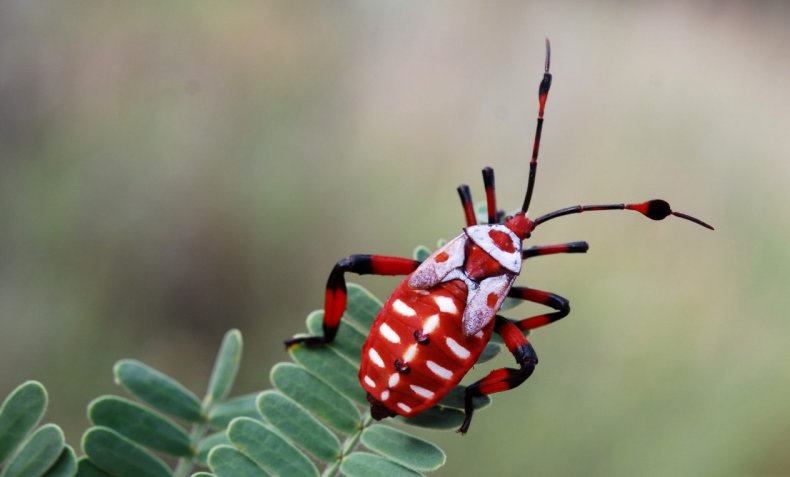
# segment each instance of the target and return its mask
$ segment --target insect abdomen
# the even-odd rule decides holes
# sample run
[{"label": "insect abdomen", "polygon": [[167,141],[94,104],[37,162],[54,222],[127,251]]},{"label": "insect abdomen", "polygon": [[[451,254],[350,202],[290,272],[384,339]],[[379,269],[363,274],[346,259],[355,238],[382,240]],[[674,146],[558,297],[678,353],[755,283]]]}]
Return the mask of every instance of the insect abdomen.
[{"label": "insect abdomen", "polygon": [[374,323],[363,349],[359,378],[362,385],[369,395],[395,413],[406,416],[414,415],[432,406],[446,395],[463,377],[474,364],[490,338],[493,328],[493,321],[478,333],[468,338],[462,334],[461,319],[466,305],[467,291],[466,286],[461,280],[455,280],[438,285],[428,290],[416,290],[408,286],[408,277],[400,285],[385,304]]}]

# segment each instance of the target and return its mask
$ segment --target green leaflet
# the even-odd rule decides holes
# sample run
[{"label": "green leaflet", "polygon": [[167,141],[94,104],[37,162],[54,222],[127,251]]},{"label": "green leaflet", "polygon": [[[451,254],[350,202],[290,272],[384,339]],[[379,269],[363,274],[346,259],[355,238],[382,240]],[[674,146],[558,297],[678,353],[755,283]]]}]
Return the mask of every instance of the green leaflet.
[{"label": "green leaflet", "polygon": [[213,473],[218,477],[270,477],[270,475],[234,447],[222,445],[214,448],[210,453],[208,460]]},{"label": "green leaflet", "polygon": [[423,475],[417,472],[403,467],[382,457],[372,454],[364,452],[354,452],[346,457],[342,462],[340,466],[341,472],[347,477],[413,477]]},{"label": "green leaflet", "polygon": [[422,245],[415,248],[413,252],[413,258],[419,261],[423,261],[428,258],[432,254],[431,250],[427,247]]},{"label": "green leaflet", "polygon": [[[342,321],[335,338],[330,347],[357,367],[359,366],[361,353],[362,348],[367,336],[367,330],[361,331],[351,321]],[[307,329],[311,335],[319,335],[323,332],[322,327],[323,311],[319,310],[309,314],[306,321]]]},{"label": "green leaflet", "polygon": [[348,300],[347,309],[343,320],[347,320],[358,326],[359,328],[367,331],[370,327],[383,306],[381,301],[368,291],[359,285],[352,283],[347,284]]},{"label": "green leaflet", "polygon": [[313,413],[317,417],[330,426],[347,433],[353,432],[361,424],[361,416],[356,406],[348,399],[300,366],[290,363],[279,363],[271,369],[270,378],[276,388]]},{"label": "green leaflet", "polygon": [[71,477],[75,475],[77,471],[77,461],[76,456],[72,448],[66,445],[56,461],[46,472],[42,477]]},{"label": "green leaflet", "polygon": [[0,477],[37,477],[43,475],[49,468],[53,466],[63,452],[64,446],[64,436],[59,427],[53,424],[46,424],[35,431],[22,445],[13,457],[9,460]]},{"label": "green leaflet", "polygon": [[235,447],[259,466],[269,471],[273,474],[292,477],[318,477],[318,471],[315,466],[305,455],[277,433],[268,428],[260,422],[247,418],[238,418],[231,422],[227,432],[228,438]]},{"label": "green leaflet", "polygon": [[88,415],[92,422],[96,425],[110,428],[131,440],[155,450],[177,456],[186,456],[193,455],[189,437],[183,429],[167,419],[145,407],[123,398],[112,396],[103,396],[93,401],[88,408]]},{"label": "green leaflet", "polygon": [[484,349],[477,361],[477,364],[481,364],[487,362],[495,357],[501,352],[503,348],[501,344],[493,342],[489,342]]},{"label": "green leaflet", "polygon": [[287,438],[317,458],[325,462],[330,462],[337,459],[341,454],[341,443],[332,431],[316,419],[304,408],[292,399],[277,391],[270,390],[262,392],[258,398],[258,408],[265,421]]},{"label": "green leaflet", "polygon": [[96,467],[115,477],[171,477],[171,471],[161,460],[111,429],[103,427],[92,427],[84,434],[82,444],[83,450]]},{"label": "green leaflet", "polygon": [[239,330],[230,330],[224,337],[215,361],[209,383],[207,395],[211,402],[220,401],[226,398],[230,391],[236,376],[241,359],[242,345],[242,338]]},{"label": "green leaflet", "polygon": [[189,421],[196,422],[201,420],[201,405],[199,400],[195,395],[173,379],[158,371],[136,360],[122,360],[115,365],[114,370],[116,381],[136,397],[165,413]]},{"label": "green leaflet", "polygon": [[82,438],[82,450],[98,468],[116,477],[171,477],[171,471],[160,459],[136,444],[111,429],[104,427],[91,427]]},{"label": "green leaflet", "polygon": [[392,461],[417,471],[425,471],[436,470],[445,463],[446,457],[443,451],[435,445],[424,440],[397,429],[382,425],[374,425],[369,427],[362,433],[361,441],[368,449],[378,452]]},{"label": "green leaflet", "polygon": [[87,456],[83,456],[78,460],[77,465],[77,477],[113,477],[108,474],[100,469],[87,458]]},{"label": "green leaflet", "polygon": [[461,425],[464,419],[464,412],[460,410],[452,408],[440,406],[435,406],[426,410],[415,416],[408,418],[404,418],[400,416],[395,418],[408,424],[420,427],[445,430],[456,429]]},{"label": "green leaflet", "polygon": [[6,398],[0,410],[0,464],[7,458],[37,424],[43,415],[47,405],[47,394],[45,388],[39,382],[29,381],[22,384],[12,391],[10,395]]},{"label": "green leaflet", "polygon": [[344,358],[329,346],[312,349],[302,346],[296,346],[289,349],[292,359],[323,381],[345,396],[361,405],[367,405],[366,394],[360,385],[357,376],[359,371],[357,366]]}]

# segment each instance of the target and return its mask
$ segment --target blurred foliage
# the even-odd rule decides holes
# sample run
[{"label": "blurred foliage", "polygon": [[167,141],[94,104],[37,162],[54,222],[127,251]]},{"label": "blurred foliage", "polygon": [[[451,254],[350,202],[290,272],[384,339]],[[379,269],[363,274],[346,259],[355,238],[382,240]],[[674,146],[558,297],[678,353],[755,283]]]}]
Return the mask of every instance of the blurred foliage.
[{"label": "blurred foliage", "polygon": [[[44,382],[52,397],[48,417],[62,425],[70,445],[88,424],[80,412],[92,397],[110,391],[107,369],[127,355],[183,378],[186,387],[202,388],[215,343],[227,328],[241,328],[246,338],[248,360],[239,377],[241,391],[263,388],[267,369],[285,356],[280,341],[302,327],[297,318],[320,306],[326,277],[334,261],[351,253],[409,254],[414,245],[456,235],[463,219],[453,188],[464,181],[481,198],[480,168],[495,167],[501,206],[520,204],[531,146],[544,35],[552,38],[554,83],[547,110],[534,207],[536,214],[572,204],[660,198],[717,226],[714,233],[678,221],[654,223],[615,213],[566,218],[538,231],[530,244],[589,240],[588,255],[532,259],[519,282],[568,296],[574,310],[567,320],[532,335],[542,363],[526,386],[500,396],[467,437],[429,432],[449,454],[442,475],[781,475],[790,473],[784,442],[790,437],[789,319],[790,253],[785,245],[790,219],[785,203],[790,177],[788,125],[790,65],[786,52],[788,5],[778,2],[666,2],[646,4],[551,2],[372,3],[366,2],[98,3],[78,0],[60,3],[0,2],[0,331],[0,396],[29,378]],[[362,282],[384,298],[396,280],[369,278]],[[531,312],[521,306],[509,312],[513,317]]]}]

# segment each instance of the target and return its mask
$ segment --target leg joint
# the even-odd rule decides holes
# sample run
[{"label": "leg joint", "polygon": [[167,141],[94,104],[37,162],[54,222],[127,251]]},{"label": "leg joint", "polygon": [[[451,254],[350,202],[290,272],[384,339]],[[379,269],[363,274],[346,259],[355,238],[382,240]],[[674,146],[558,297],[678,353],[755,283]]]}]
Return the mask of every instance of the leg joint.
[{"label": "leg joint", "polygon": [[335,266],[335,269],[339,269],[340,272],[348,271],[360,274],[370,273],[372,270],[372,259],[371,255],[363,254],[355,254],[357,255],[352,255],[339,260]]},{"label": "leg joint", "polygon": [[523,368],[528,367],[533,367],[537,365],[539,361],[536,353],[534,349],[530,343],[527,343],[520,346],[514,350],[513,354],[515,358],[517,363]]},{"label": "leg joint", "polygon": [[568,299],[559,295],[553,294],[550,294],[546,303],[545,304],[550,307],[555,309],[563,314],[563,316],[569,314],[571,309],[570,304]]}]

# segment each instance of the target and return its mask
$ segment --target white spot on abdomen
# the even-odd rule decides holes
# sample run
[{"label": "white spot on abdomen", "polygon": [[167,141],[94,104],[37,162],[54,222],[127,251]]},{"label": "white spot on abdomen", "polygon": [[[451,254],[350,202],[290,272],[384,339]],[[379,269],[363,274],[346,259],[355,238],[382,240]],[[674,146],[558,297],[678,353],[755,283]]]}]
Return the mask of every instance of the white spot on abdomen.
[{"label": "white spot on abdomen", "polygon": [[400,338],[398,334],[386,323],[382,323],[379,329],[381,335],[387,340],[393,343],[400,343]]},{"label": "white spot on abdomen", "polygon": [[398,313],[404,316],[410,317],[416,315],[416,311],[401,300],[397,299],[392,303],[392,308]]},{"label": "white spot on abdomen", "polygon": [[407,363],[411,361],[416,355],[418,347],[418,345],[416,344],[412,344],[407,349],[403,356],[403,361]]},{"label": "white spot on abdomen", "polygon": [[390,396],[390,391],[385,389],[381,394],[380,399],[383,402],[387,401]]},{"label": "white spot on abdomen", "polygon": [[427,334],[435,330],[439,323],[439,314],[434,314],[426,319],[423,325],[423,332]]},{"label": "white spot on abdomen", "polygon": [[388,382],[388,387],[392,388],[396,386],[399,382],[400,376],[398,373],[394,373],[390,375]]},{"label": "white spot on abdomen", "polygon": [[448,380],[452,378],[453,374],[451,370],[447,369],[436,363],[433,361],[429,360],[426,361],[426,365],[434,374],[443,379]]},{"label": "white spot on abdomen", "polygon": [[398,402],[397,405],[399,408],[408,413],[411,412],[412,408],[405,404],[401,402]]},{"label": "white spot on abdomen", "polygon": [[432,399],[435,393],[434,392],[422,387],[415,385],[410,385],[411,390],[416,394],[427,399]]},{"label": "white spot on abdomen", "polygon": [[453,314],[457,314],[458,310],[454,302],[451,298],[443,296],[435,296],[434,300],[442,312]]},{"label": "white spot on abdomen", "polygon": [[376,387],[376,384],[374,380],[367,375],[365,375],[363,379],[364,381],[369,387],[374,388]]},{"label": "white spot on abdomen", "polygon": [[451,337],[446,337],[446,343],[448,347],[452,352],[454,354],[459,358],[463,360],[467,359],[471,353],[468,349],[461,345]]},{"label": "white spot on abdomen", "polygon": [[371,360],[375,364],[379,367],[383,368],[384,367],[384,363],[382,358],[379,354],[374,348],[370,348],[368,352],[368,355]]}]

